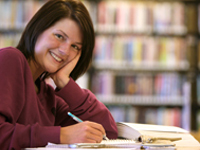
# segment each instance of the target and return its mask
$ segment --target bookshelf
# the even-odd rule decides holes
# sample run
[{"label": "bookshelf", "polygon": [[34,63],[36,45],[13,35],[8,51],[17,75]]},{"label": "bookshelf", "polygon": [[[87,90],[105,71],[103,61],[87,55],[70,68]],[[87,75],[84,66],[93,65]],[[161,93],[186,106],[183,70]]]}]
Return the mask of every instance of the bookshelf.
[{"label": "bookshelf", "polygon": [[35,12],[44,4],[45,0],[36,0],[38,1],[30,0],[26,1],[22,0],[13,0],[5,1],[7,0],[3,0],[1,1],[0,2],[0,14],[4,14],[2,15],[0,15],[0,21],[1,19],[0,28],[0,47],[12,46],[16,46],[17,42],[18,42],[22,32],[25,26]]},{"label": "bookshelf", "polygon": [[109,0],[105,1],[101,0],[92,6],[97,8],[95,23],[96,35],[96,44],[94,58],[94,62],[91,71],[91,89],[96,95],[99,100],[106,104],[117,121],[127,121],[143,123],[147,123],[171,125],[177,125],[189,130],[197,130],[197,111],[199,106],[197,104],[197,87],[196,82],[198,69],[197,66],[197,42],[199,38],[198,21],[199,1],[194,1],[178,0],[174,1],[166,0],[141,1],[131,0],[125,1]]},{"label": "bookshelf", "polygon": [[[96,41],[93,64],[88,72],[89,76],[86,77],[90,89],[97,97],[101,101],[108,107],[117,121],[126,121],[142,123],[173,125],[179,126],[189,130],[197,130],[198,127],[197,122],[200,115],[198,117],[198,111],[200,100],[200,77],[198,74],[198,70],[200,62],[200,47],[199,32],[200,24],[197,22],[200,21],[200,5],[198,0],[136,0],[83,0],[90,13],[93,21],[96,34]],[[33,14],[44,4],[45,0],[31,0],[27,1],[19,0],[12,0],[8,1],[4,0],[0,3],[0,14],[1,25],[0,23],[0,47],[11,46],[15,46],[26,24]]]}]

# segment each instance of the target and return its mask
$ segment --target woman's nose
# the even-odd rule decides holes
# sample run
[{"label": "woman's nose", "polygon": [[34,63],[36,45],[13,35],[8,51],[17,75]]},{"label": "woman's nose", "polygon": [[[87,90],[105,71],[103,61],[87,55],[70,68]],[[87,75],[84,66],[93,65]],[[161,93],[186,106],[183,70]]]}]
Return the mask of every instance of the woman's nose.
[{"label": "woman's nose", "polygon": [[59,51],[61,54],[62,55],[69,55],[70,53],[70,46],[71,48],[70,43],[62,43],[60,46]]}]

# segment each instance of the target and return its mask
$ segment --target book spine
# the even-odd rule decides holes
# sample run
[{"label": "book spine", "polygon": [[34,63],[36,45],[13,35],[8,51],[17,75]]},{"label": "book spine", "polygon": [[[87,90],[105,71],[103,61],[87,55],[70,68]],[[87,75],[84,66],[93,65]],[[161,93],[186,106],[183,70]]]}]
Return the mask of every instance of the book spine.
[{"label": "book spine", "polygon": [[[22,30],[28,21],[35,13],[44,3],[44,1],[0,1],[0,13],[4,15],[0,15],[0,21],[1,19],[0,28],[0,48],[10,46],[16,46],[19,40]],[[14,32],[11,31],[14,30]]]},{"label": "book spine", "polygon": [[158,2],[152,1],[150,2],[127,1],[102,1],[98,3],[97,9],[98,13],[97,26],[97,31],[102,32],[126,32],[147,33],[152,32],[168,34],[172,34],[172,33],[180,35],[187,33],[185,22],[185,6],[183,2]]},{"label": "book spine", "polygon": [[[142,96],[150,96],[165,97],[169,99],[172,97],[180,96],[182,95],[182,91],[181,89],[183,80],[182,76],[176,73],[162,73],[154,75],[150,74],[145,74],[141,73],[133,75],[117,75],[108,71],[105,71],[98,74],[96,74],[95,79],[92,80],[93,86],[92,91],[96,93],[97,94],[105,94],[109,95],[110,94],[118,94],[127,95],[137,96],[135,95]],[[98,82],[96,81],[100,81],[101,88],[98,88],[100,84],[94,84]]]},{"label": "book spine", "polygon": [[142,107],[124,106],[108,106],[108,108],[113,116],[116,122],[128,122],[150,124],[166,125],[171,126],[183,127],[184,126],[182,123],[182,115],[181,117],[182,112],[180,108],[177,107],[173,108],[159,107],[161,108],[146,108]]}]

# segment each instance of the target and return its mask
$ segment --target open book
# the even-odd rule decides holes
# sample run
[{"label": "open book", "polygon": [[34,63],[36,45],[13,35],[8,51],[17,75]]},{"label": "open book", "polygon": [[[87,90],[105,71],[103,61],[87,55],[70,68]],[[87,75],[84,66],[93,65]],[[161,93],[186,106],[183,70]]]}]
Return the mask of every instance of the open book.
[{"label": "open book", "polygon": [[156,136],[157,133],[160,132],[164,132],[181,133],[187,133],[189,132],[181,128],[173,126],[156,125],[146,124],[131,123],[123,122],[117,122],[118,133],[118,137],[129,139],[132,139],[138,141],[142,141],[143,139],[141,138],[146,138],[143,136],[150,136],[151,134],[151,137]]},{"label": "open book", "polygon": [[121,122],[117,122],[118,133],[118,137],[120,138],[131,139],[137,141],[139,141],[145,144],[152,143],[158,143],[160,142],[164,144],[166,141],[169,145],[170,142],[175,145],[178,146],[194,145],[199,146],[199,142],[186,130],[179,127],[171,126],[159,125],[143,124],[133,123]]}]

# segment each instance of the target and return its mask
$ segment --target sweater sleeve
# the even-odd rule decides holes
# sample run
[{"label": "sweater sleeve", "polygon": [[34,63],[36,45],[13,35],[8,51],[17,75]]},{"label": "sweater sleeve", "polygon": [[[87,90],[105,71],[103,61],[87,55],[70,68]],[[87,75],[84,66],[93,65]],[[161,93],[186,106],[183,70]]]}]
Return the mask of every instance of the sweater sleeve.
[{"label": "sweater sleeve", "polygon": [[[24,109],[28,109],[30,108],[25,108],[26,104],[31,102],[27,98],[27,94],[34,93],[34,82],[25,78],[31,74],[30,70],[27,71],[28,65],[25,58],[21,52],[13,48],[9,48],[7,49],[1,49],[0,52],[0,112],[0,150],[20,150],[21,148],[45,146],[48,142],[52,142],[59,143],[60,127],[51,126],[47,127],[48,126],[42,126],[38,123],[28,124],[24,124],[28,118],[22,118]],[[33,88],[28,91],[25,85],[27,85]]]},{"label": "sweater sleeve", "polygon": [[[97,100],[94,94],[88,90],[84,89],[82,89],[72,80],[74,79],[70,79],[69,83],[62,89],[56,92],[56,95],[63,98],[65,101],[69,106],[68,111],[69,111],[77,116],[83,120],[87,120],[99,123],[100,124],[105,128],[107,137],[113,139],[117,138],[118,132],[117,134],[117,129],[116,124],[111,114],[107,108],[104,104]],[[66,121],[61,119],[65,118],[61,115],[57,115],[58,121],[58,123],[62,123]],[[67,125],[75,123],[71,118],[71,121],[67,119],[68,123],[69,124],[64,124]],[[65,115],[67,114],[66,109],[64,113]],[[60,112],[64,111],[65,110],[60,110]]]}]

